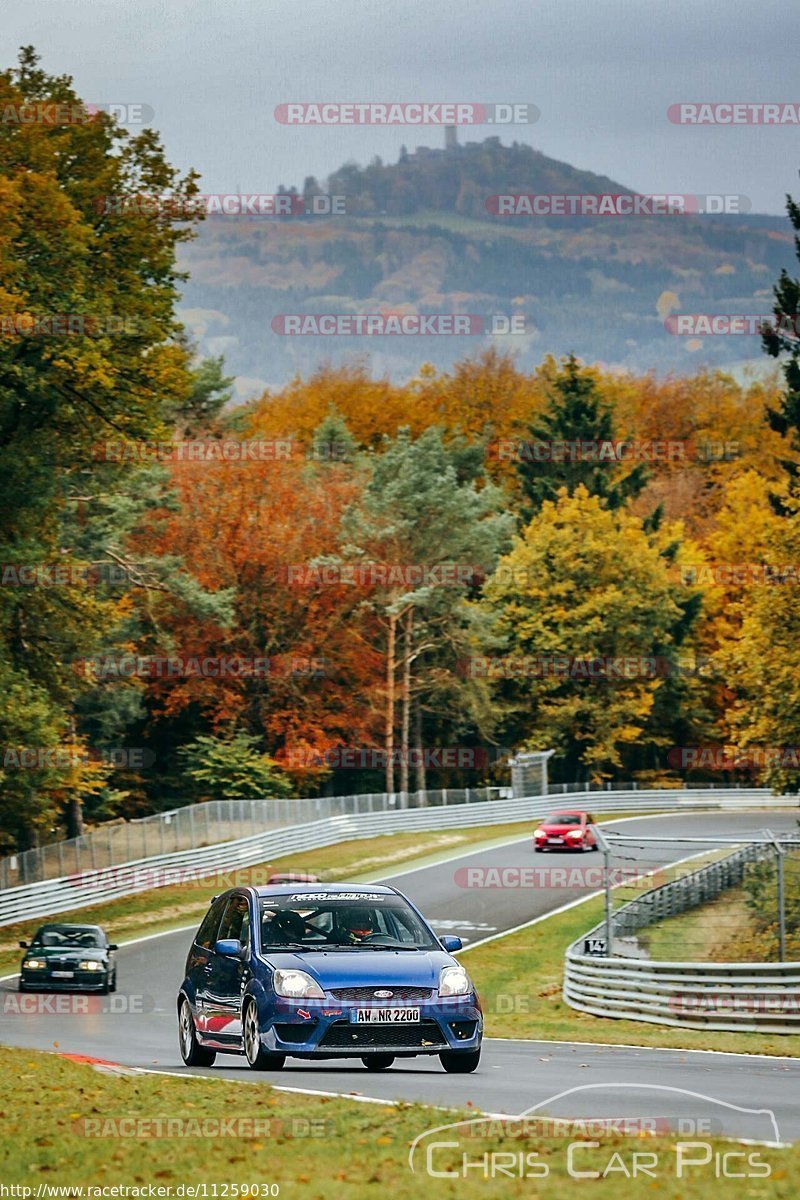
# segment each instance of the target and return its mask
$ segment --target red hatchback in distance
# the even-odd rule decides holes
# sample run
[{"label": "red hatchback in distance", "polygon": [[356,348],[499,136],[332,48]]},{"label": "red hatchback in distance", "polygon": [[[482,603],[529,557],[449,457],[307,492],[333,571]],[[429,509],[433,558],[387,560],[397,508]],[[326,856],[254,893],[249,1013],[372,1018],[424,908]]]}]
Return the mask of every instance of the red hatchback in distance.
[{"label": "red hatchback in distance", "polygon": [[547,818],[534,832],[534,848],[536,852],[555,849],[583,851],[597,850],[598,846],[594,830],[594,820],[590,814],[582,810],[558,812]]}]

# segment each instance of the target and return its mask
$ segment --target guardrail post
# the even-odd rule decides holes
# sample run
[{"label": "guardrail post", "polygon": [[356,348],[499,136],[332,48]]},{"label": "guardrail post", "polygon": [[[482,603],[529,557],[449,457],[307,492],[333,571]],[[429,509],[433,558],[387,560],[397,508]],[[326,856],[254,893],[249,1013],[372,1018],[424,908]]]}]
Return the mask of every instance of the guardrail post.
[{"label": "guardrail post", "polygon": [[606,939],[605,955],[610,958],[613,954],[612,944],[613,940],[613,920],[610,865],[611,849],[609,842],[598,826],[595,830],[596,837],[602,851],[604,860],[605,919]]},{"label": "guardrail post", "polygon": [[784,849],[777,837],[770,830],[766,830],[767,835],[771,837],[776,851],[778,920],[779,926],[779,961],[784,963],[786,950],[785,943],[786,938],[785,917],[784,872]]}]

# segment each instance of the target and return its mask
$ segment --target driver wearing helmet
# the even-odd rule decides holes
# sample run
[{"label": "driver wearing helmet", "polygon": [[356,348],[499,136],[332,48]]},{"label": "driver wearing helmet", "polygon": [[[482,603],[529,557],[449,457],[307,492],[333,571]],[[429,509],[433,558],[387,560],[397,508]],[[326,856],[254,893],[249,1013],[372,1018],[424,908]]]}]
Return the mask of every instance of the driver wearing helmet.
[{"label": "driver wearing helmet", "polygon": [[353,909],[344,914],[341,922],[342,940],[354,944],[361,943],[377,931],[371,911],[367,909]]}]

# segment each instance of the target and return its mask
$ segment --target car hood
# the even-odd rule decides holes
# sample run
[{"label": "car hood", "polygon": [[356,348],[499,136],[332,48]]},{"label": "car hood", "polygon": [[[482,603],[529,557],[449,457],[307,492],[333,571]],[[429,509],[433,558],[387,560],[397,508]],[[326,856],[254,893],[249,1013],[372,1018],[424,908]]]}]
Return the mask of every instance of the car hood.
[{"label": "car hood", "polygon": [[54,959],[72,962],[90,960],[105,961],[107,950],[100,948],[60,947],[34,947],[26,950],[24,954],[24,958],[41,958],[47,961]]},{"label": "car hood", "polygon": [[544,823],[538,827],[542,829],[549,835],[557,835],[561,836],[573,831],[579,832],[583,832],[583,827],[574,825],[554,825]]},{"label": "car hood", "polygon": [[303,970],[317,980],[324,989],[365,986],[414,986],[438,988],[441,969],[445,966],[456,965],[456,960],[445,951],[379,951],[371,952],[363,950],[341,951],[332,950],[301,953],[288,951],[264,953],[263,958],[272,968]]}]

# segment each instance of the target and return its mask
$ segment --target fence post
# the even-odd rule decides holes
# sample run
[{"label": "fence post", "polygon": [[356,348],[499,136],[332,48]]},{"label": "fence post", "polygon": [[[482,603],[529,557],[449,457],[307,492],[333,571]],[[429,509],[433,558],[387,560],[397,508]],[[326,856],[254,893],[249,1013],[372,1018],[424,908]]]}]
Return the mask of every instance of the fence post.
[{"label": "fence post", "polygon": [[596,830],[596,837],[602,851],[604,860],[605,921],[606,937],[606,949],[605,953],[607,957],[613,956],[613,920],[610,864],[611,846],[598,826]]}]

